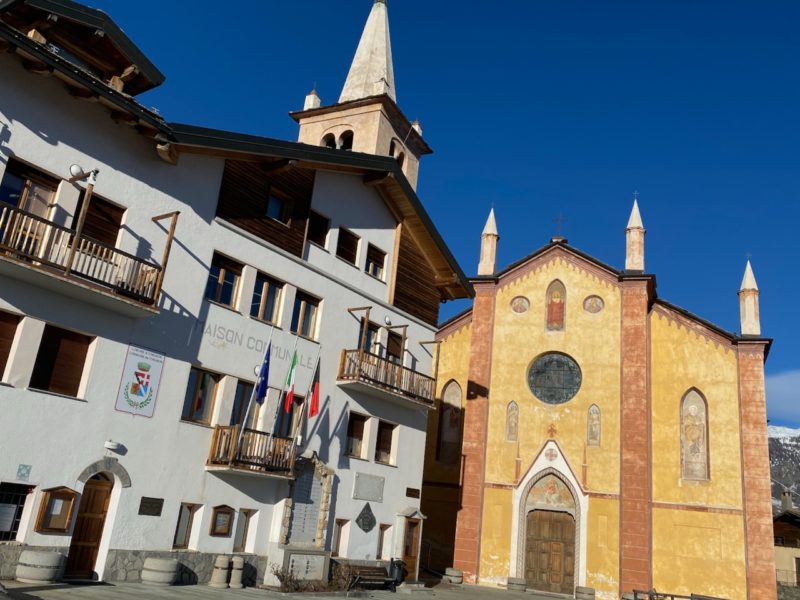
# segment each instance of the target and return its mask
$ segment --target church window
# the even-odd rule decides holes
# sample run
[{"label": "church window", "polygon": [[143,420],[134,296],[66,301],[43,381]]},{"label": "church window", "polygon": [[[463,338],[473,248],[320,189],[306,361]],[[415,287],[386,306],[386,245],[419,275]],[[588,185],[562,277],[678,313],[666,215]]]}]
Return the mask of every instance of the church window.
[{"label": "church window", "polygon": [[587,432],[587,445],[591,447],[599,447],[601,440],[601,413],[599,408],[597,405],[593,405],[588,409]]},{"label": "church window", "polygon": [[519,412],[519,408],[516,402],[512,401],[507,405],[506,424],[506,441],[513,442],[518,441]]},{"label": "church window", "polygon": [[323,137],[321,142],[321,146],[326,147],[332,149],[336,149],[336,139],[333,133],[328,133]]},{"label": "church window", "polygon": [[349,151],[353,149],[354,137],[353,131],[349,130],[342,133],[339,139],[339,149]]},{"label": "church window", "polygon": [[549,331],[562,331],[565,326],[566,298],[566,290],[562,282],[555,280],[549,285],[546,296],[547,301],[546,318],[546,329]]},{"label": "church window", "polygon": [[693,389],[685,394],[681,404],[681,430],[680,434],[681,440],[681,478],[691,480],[709,480],[707,403],[703,397],[697,390]]},{"label": "church window", "polygon": [[528,371],[528,384],[531,391],[539,400],[548,404],[562,404],[572,399],[579,391],[582,381],[582,373],[580,367],[572,358],[565,354],[554,352],[541,355],[533,361]]},{"label": "church window", "polygon": [[437,452],[437,460],[442,463],[455,464],[460,460],[461,452],[462,406],[462,388],[456,381],[450,381],[445,387],[443,392],[440,410]]}]

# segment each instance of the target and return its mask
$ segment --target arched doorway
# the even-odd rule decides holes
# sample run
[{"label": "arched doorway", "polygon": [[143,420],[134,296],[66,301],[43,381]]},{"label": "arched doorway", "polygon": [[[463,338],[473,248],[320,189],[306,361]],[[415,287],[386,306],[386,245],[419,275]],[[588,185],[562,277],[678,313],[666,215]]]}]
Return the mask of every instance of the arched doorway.
[{"label": "arched doorway", "polygon": [[536,590],[573,595],[575,584],[576,545],[576,502],[569,487],[555,474],[548,474],[536,481],[532,486],[525,502],[524,575],[527,587]]},{"label": "arched doorway", "polygon": [[73,530],[64,578],[81,579],[93,579],[98,554],[114,483],[112,478],[100,472],[86,481],[80,502],[77,516]]}]

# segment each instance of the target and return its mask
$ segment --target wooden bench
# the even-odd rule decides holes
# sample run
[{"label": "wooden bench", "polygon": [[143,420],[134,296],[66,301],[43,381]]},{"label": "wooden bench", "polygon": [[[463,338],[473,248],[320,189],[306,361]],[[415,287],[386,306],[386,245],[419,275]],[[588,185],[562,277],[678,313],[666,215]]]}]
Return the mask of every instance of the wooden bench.
[{"label": "wooden bench", "polygon": [[352,566],[352,578],[349,586],[348,591],[357,586],[366,587],[366,586],[386,588],[387,586],[393,593],[396,592],[397,581],[392,577],[390,577],[386,568],[379,566]]}]

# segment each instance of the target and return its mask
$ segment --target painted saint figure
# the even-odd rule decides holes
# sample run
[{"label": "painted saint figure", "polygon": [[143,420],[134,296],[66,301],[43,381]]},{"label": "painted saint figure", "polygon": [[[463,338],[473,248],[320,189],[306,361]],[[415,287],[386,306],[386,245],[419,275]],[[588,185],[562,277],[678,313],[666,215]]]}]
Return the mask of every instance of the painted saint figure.
[{"label": "painted saint figure", "polygon": [[560,331],[564,329],[565,318],[566,292],[564,286],[560,281],[556,280],[549,285],[547,293],[547,309],[546,328],[550,331]]},{"label": "painted saint figure", "polygon": [[518,425],[519,409],[516,402],[513,401],[509,403],[507,408],[506,427],[506,440],[509,441],[514,442],[518,441]]},{"label": "painted saint figure", "polygon": [[600,446],[601,432],[601,419],[600,410],[597,405],[592,405],[588,412],[587,439],[587,446],[598,447]]},{"label": "painted saint figure", "polygon": [[691,390],[683,399],[681,413],[681,477],[687,479],[708,479],[707,429],[706,408],[705,401],[697,391]]}]

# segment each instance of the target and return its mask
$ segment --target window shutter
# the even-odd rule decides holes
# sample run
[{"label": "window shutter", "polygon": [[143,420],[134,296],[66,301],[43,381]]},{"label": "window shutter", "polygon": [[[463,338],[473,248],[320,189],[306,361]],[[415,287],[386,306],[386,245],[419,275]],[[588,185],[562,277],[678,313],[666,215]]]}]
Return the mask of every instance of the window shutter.
[{"label": "window shutter", "polygon": [[44,331],[31,380],[30,387],[71,396],[77,395],[91,338],[84,335],[47,325]]},{"label": "window shutter", "polygon": [[20,320],[18,316],[0,312],[0,377],[1,379],[10,353],[11,347],[17,326]]}]

